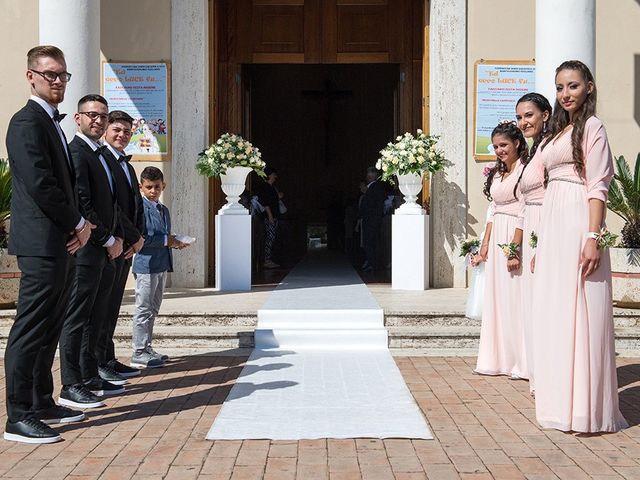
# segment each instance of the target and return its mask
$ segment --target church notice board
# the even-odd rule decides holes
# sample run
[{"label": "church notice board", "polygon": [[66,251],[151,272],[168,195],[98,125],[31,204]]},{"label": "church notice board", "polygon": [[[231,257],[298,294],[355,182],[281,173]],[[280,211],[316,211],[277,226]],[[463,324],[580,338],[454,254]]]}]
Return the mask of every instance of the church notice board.
[{"label": "church notice board", "polygon": [[475,62],[474,99],[474,158],[478,161],[490,161],[496,159],[491,141],[491,133],[497,124],[504,120],[515,120],[515,108],[517,100],[524,94],[535,91],[535,65],[533,61],[479,60]]},{"label": "church notice board", "polygon": [[134,120],[131,140],[125,152],[131,155],[133,161],[163,161],[170,160],[171,154],[170,136],[171,122],[170,99],[170,65],[166,62],[111,63],[113,62],[103,62],[101,75],[102,93],[109,105],[109,111],[121,110],[132,116]]}]

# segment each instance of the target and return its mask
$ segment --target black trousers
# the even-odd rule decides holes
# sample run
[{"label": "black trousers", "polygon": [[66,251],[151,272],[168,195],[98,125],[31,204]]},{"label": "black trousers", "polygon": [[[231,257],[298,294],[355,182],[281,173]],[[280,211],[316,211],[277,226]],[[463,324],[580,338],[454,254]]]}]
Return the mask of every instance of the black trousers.
[{"label": "black trousers", "polygon": [[17,422],[29,417],[36,411],[54,406],[52,367],[63,323],[75,262],[71,256],[57,257],[33,257],[19,256],[18,265],[22,273],[16,317],[9,334],[5,353],[6,405],[9,422]]},{"label": "black trousers", "polygon": [[[114,269],[106,255],[97,256],[93,265],[77,263],[69,302],[60,339],[60,350],[61,380],[63,385],[70,385],[79,383],[98,375],[97,363],[95,352],[95,345],[105,322],[106,314],[104,304],[108,303],[108,298],[113,285]],[[107,296],[106,302],[102,299]]]},{"label": "black trousers", "polygon": [[125,260],[121,257],[114,261],[114,268],[115,266],[113,285],[105,311],[106,311],[105,320],[96,347],[96,357],[100,365],[104,365],[115,358],[115,346],[113,340],[125,288],[131,266],[131,260]]},{"label": "black trousers", "polygon": [[382,223],[382,216],[372,216],[363,218],[362,226],[363,230],[363,248],[365,252],[365,257],[369,265],[375,268],[378,268],[379,240],[381,235]]}]

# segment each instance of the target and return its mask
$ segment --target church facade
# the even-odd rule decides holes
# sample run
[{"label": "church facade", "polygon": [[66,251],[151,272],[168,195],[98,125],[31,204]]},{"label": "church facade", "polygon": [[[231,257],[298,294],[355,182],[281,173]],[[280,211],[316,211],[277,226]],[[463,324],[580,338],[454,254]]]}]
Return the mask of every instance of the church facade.
[{"label": "church facade", "polygon": [[[245,135],[264,151],[264,159],[281,171],[282,187],[299,217],[321,223],[326,214],[318,214],[340,193],[356,188],[367,166],[375,164],[378,150],[400,133],[420,128],[440,136],[440,144],[452,165],[425,185],[423,200],[430,208],[431,285],[435,287],[465,287],[467,270],[456,252],[461,237],[476,236],[483,230],[487,202],[482,193],[484,163],[473,158],[475,65],[479,60],[536,61],[536,89],[554,101],[553,69],[563,60],[578,57],[594,69],[599,93],[599,116],[606,125],[614,155],[634,159],[640,148],[640,36],[640,3],[636,0],[518,0],[228,0],[92,0],[27,0],[20,2],[0,0],[4,14],[0,22],[5,68],[0,71],[0,135],[4,138],[8,121],[29,95],[24,76],[26,50],[39,43],[54,43],[66,51],[68,67],[74,76],[61,110],[72,114],[81,95],[100,91],[102,62],[167,62],[170,67],[170,156],[154,164],[164,170],[169,186],[162,199],[171,209],[175,231],[198,238],[194,246],[177,254],[173,286],[200,287],[213,284],[214,214],[224,201],[218,182],[197,176],[194,166],[199,152],[226,130]],[[70,117],[64,127],[69,137],[75,129]],[[136,162],[136,170],[150,163]],[[0,157],[7,155],[3,144]]]}]

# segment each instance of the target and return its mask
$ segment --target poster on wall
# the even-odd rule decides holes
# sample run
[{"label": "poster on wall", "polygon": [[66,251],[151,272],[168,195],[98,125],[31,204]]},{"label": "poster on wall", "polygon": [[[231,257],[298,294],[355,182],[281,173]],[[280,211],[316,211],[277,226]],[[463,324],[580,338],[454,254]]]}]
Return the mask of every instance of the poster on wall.
[{"label": "poster on wall", "polygon": [[104,62],[102,70],[102,89],[103,95],[108,102],[110,111],[121,110],[132,116],[134,120],[131,139],[129,145],[125,150],[127,154],[133,155],[133,160],[143,161],[164,160],[170,160],[170,97],[169,84],[170,76],[168,63],[118,63]]},{"label": "poster on wall", "polygon": [[517,100],[523,95],[535,91],[535,66],[533,61],[479,60],[475,64],[474,101],[474,158],[479,161],[485,161],[496,160],[491,141],[491,133],[497,124],[505,120],[515,120],[515,108]]}]

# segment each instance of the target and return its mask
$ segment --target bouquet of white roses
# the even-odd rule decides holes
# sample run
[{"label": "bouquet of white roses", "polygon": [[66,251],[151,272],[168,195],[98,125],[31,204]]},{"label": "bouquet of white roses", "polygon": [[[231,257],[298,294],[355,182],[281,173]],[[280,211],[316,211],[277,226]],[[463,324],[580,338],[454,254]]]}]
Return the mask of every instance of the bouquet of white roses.
[{"label": "bouquet of white roses", "polygon": [[412,173],[420,173],[427,171],[434,173],[444,168],[446,160],[442,151],[435,148],[439,137],[427,135],[423,131],[419,129],[415,137],[410,133],[406,132],[403,136],[398,136],[395,143],[388,143],[386,147],[380,151],[381,156],[376,163],[376,168],[382,171],[382,180],[394,182],[394,176]]},{"label": "bouquet of white roses", "polygon": [[259,175],[265,177],[264,169],[266,165],[261,158],[261,152],[249,142],[240,136],[235,134],[225,133],[214,143],[200,153],[196,163],[196,169],[200,174],[208,177],[219,176],[226,173],[227,168],[234,167],[248,167],[252,169]]}]

